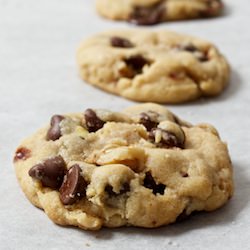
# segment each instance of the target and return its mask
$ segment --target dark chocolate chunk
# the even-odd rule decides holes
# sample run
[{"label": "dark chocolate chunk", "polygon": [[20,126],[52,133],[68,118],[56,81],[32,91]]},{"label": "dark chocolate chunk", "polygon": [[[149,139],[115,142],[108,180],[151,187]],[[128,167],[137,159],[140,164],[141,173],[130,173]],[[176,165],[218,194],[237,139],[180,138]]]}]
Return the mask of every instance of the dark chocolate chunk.
[{"label": "dark chocolate chunk", "polygon": [[20,147],[22,148],[18,148],[15,153],[14,159],[14,163],[15,162],[19,160],[24,160],[28,159],[31,155],[31,151],[28,149],[24,147]]},{"label": "dark chocolate chunk", "polygon": [[179,49],[182,50],[189,52],[194,54],[197,59],[201,62],[205,62],[209,60],[207,53],[207,52],[201,50],[192,44],[190,43],[191,44],[187,44],[179,46]]},{"label": "dark chocolate chunk", "polygon": [[158,3],[148,7],[136,6],[135,5],[134,10],[132,13],[129,18],[129,22],[133,23],[137,25],[153,25],[159,23],[163,20],[165,12],[165,9],[164,2],[160,2]]},{"label": "dark chocolate chunk", "polygon": [[209,58],[207,52],[204,52],[202,53],[198,56],[197,57],[200,62],[205,62],[209,61]]},{"label": "dark chocolate chunk", "polygon": [[189,52],[194,52],[198,51],[197,47],[196,47],[192,44],[187,44],[182,46],[181,45],[181,49]]},{"label": "dark chocolate chunk", "polygon": [[29,175],[34,178],[41,181],[42,185],[45,187],[49,187],[53,189],[59,189],[63,181],[64,176],[66,171],[66,164],[64,160],[61,156],[55,156],[57,157],[50,158],[41,163],[34,165],[29,171]]},{"label": "dark chocolate chunk", "polygon": [[142,72],[142,67],[143,69],[144,65],[149,64],[149,61],[142,56],[140,55],[134,55],[136,56],[132,56],[129,58],[125,59],[126,64],[134,70],[138,74]]},{"label": "dark chocolate chunk", "polygon": [[185,172],[181,172],[181,176],[184,178],[185,178],[189,177],[188,173]]},{"label": "dark chocolate chunk", "polygon": [[161,133],[161,141],[155,144],[158,146],[156,147],[171,148],[175,147],[182,148],[184,147],[183,143],[179,141],[176,135],[168,131],[158,128],[153,128],[149,133],[149,140],[153,143],[155,143],[155,139],[156,131],[160,131]]},{"label": "dark chocolate chunk", "polygon": [[119,193],[117,193],[113,191],[113,187],[111,185],[107,185],[105,188],[105,190],[108,194],[110,196],[117,196],[125,193],[130,191],[130,187],[129,183],[124,183],[122,186],[121,191],[120,189]]},{"label": "dark chocolate chunk", "polygon": [[201,17],[206,17],[204,18],[212,17],[217,15],[221,12],[223,8],[223,4],[221,0],[207,0],[206,3],[207,4],[207,8],[199,13]]},{"label": "dark chocolate chunk", "polygon": [[122,77],[131,78],[135,77],[137,74],[141,74],[143,69],[144,65],[149,64],[150,64],[150,61],[146,59],[142,56],[138,54],[139,55],[135,55],[128,58],[125,58],[124,61],[126,63],[126,67],[123,68],[119,70],[119,72]]},{"label": "dark chocolate chunk", "polygon": [[107,185],[105,188],[105,192],[107,192],[109,196],[113,196],[118,195],[113,191],[113,187],[111,185]]},{"label": "dark chocolate chunk", "polygon": [[87,128],[89,132],[95,132],[100,129],[104,126],[105,122],[100,119],[92,109],[87,109],[84,114],[86,125]]},{"label": "dark chocolate chunk", "polygon": [[151,131],[152,129],[157,127],[158,123],[158,122],[153,121],[147,113],[144,112],[140,114],[140,118],[139,123],[143,125],[147,130],[147,131]]},{"label": "dark chocolate chunk", "polygon": [[153,175],[149,172],[146,172],[144,180],[144,187],[149,188],[147,189],[152,189],[153,193],[155,194],[159,193],[159,194],[163,195],[166,187],[166,185],[162,184],[157,184],[152,176]]},{"label": "dark chocolate chunk", "polygon": [[68,171],[64,178],[63,184],[61,186],[59,191],[60,193],[60,198],[61,202],[65,205],[71,205],[84,196],[85,196],[87,184],[83,177],[82,175],[81,177],[81,169],[78,164],[74,164]]},{"label": "dark chocolate chunk", "polygon": [[144,65],[149,64],[151,63],[141,55],[134,55],[124,60],[127,66],[127,69],[120,73],[125,77],[130,78],[132,78],[138,74],[141,74],[143,69]]},{"label": "dark chocolate chunk", "polygon": [[47,133],[47,140],[52,140],[54,141],[60,138],[61,136],[60,122],[64,119],[66,118],[60,115],[55,115],[53,116],[52,116],[50,124],[51,125]]},{"label": "dark chocolate chunk", "polygon": [[127,39],[119,37],[112,37],[110,41],[112,46],[114,47],[125,48],[131,48],[135,46]]}]

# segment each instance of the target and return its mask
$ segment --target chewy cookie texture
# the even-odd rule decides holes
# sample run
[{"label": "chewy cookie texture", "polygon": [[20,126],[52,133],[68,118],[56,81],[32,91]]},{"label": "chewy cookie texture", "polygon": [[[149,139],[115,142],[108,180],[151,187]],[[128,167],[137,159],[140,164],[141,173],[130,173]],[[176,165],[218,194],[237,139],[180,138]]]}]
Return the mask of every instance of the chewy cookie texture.
[{"label": "chewy cookie texture", "polygon": [[79,67],[81,77],[87,82],[104,90],[124,97],[135,101],[165,103],[181,103],[197,99],[202,96],[215,96],[222,92],[227,85],[229,80],[230,70],[228,63],[215,46],[208,42],[200,39],[167,31],[160,31],[154,32],[142,30],[122,30],[118,31],[112,31],[96,35],[88,39],[81,44],[77,53],[77,60]]},{"label": "chewy cookie texture", "polygon": [[214,17],[220,15],[223,9],[223,5],[221,0],[124,0],[96,0],[96,7],[99,14],[107,18],[117,20],[125,20],[132,23],[139,25],[153,25],[161,22],[179,20],[189,19],[202,18]]},{"label": "chewy cookie texture", "polygon": [[89,230],[95,230],[106,227],[135,226],[153,228],[172,223],[196,211],[212,211],[226,203],[233,193],[232,167],[226,144],[222,142],[215,128],[207,124],[192,125],[182,120],[162,106],[148,103],[128,108],[121,113],[97,109],[87,109],[86,112],[67,115],[56,115],[51,118],[51,123],[23,141],[16,151],[14,159],[16,174],[21,187],[28,198],[35,206],[42,208],[52,221],[61,225],[72,225]]}]

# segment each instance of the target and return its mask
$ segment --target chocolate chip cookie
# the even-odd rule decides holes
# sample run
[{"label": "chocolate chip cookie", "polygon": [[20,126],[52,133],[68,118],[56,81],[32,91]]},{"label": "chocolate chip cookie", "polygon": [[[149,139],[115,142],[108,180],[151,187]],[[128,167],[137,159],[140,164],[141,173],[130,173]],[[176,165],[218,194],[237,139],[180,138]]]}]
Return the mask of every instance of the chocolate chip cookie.
[{"label": "chocolate chip cookie", "polygon": [[51,123],[23,141],[16,151],[14,158],[14,163],[17,177],[21,187],[28,198],[35,206],[42,208],[51,220],[60,225],[71,225],[90,230],[95,230],[106,227],[134,226],[152,228],[168,224],[187,216],[196,211],[212,211],[226,203],[233,193],[232,167],[226,144],[222,142],[215,128],[207,124],[193,125],[182,120],[162,106],[148,103],[132,107],[120,113],[103,110],[88,109],[84,112],[66,115],[54,115],[51,119]]},{"label": "chocolate chip cookie", "polygon": [[153,25],[161,22],[186,19],[205,18],[212,17],[220,15],[223,9],[223,4],[221,0],[138,0],[96,0],[96,7],[99,14],[107,18],[117,20],[125,20],[132,23],[139,25]]},{"label": "chocolate chip cookie", "polygon": [[81,77],[88,82],[104,90],[136,101],[164,103],[180,103],[196,99],[202,96],[215,96],[222,92],[225,87],[228,83],[230,71],[229,66],[226,60],[215,47],[210,43],[200,39],[167,31],[160,31],[154,32],[142,30],[121,30],[102,33],[88,39],[81,44],[77,54],[77,60],[79,65]]}]

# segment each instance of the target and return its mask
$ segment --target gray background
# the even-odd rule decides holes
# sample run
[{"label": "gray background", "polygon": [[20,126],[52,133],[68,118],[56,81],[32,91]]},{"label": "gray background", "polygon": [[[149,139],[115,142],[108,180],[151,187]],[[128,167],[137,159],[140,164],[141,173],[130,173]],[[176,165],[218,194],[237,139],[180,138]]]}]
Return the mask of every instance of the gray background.
[{"label": "gray background", "polygon": [[232,66],[231,84],[221,96],[213,99],[201,100],[188,104],[169,107],[181,117],[192,122],[209,122],[215,125],[221,133],[221,137],[228,142],[233,162],[236,188],[235,195],[228,205],[213,213],[199,215],[183,223],[152,230],[134,228],[106,229],[94,233],[54,225],[41,210],[34,208],[27,200],[17,184],[12,164],[13,153],[20,140],[48,122],[52,114],[82,111],[89,107],[101,107],[119,110],[133,104],[133,102],[105,93],[82,82],[79,78],[75,61],[75,51],[80,41],[92,34],[111,28],[129,27],[128,24],[111,22],[98,17],[94,9],[94,0],[39,0],[0,0],[0,163],[0,249],[121,249],[221,249],[250,249],[250,206],[249,202],[250,184],[250,138],[249,134],[250,118],[249,110],[250,96],[250,63],[250,36],[249,32],[250,16],[250,8],[247,0],[225,0],[227,7],[225,15],[216,19],[162,24],[151,28],[156,29],[168,28],[198,36],[213,41],[229,59]]}]

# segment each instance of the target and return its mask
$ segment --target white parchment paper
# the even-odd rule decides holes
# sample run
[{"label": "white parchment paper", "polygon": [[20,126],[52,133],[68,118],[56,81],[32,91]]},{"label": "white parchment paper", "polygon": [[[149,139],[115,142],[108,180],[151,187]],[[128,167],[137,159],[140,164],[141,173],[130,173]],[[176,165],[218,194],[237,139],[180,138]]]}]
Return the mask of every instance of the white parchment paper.
[{"label": "white parchment paper", "polygon": [[234,166],[235,184],[236,191],[232,200],[224,208],[212,213],[198,215],[185,222],[153,230],[135,228],[105,229],[98,232],[86,232],[78,229],[61,227],[53,224],[42,211],[32,206],[27,200],[17,184],[12,164],[13,153],[21,139],[29,135],[48,122],[52,114],[82,111],[89,107],[99,107],[119,110],[133,104],[133,102],[103,92],[86,84],[79,78],[75,61],[75,51],[81,40],[97,32],[113,28],[129,27],[129,24],[114,22],[102,19],[95,13],[93,0],[43,0],[38,1],[28,0],[0,0],[0,246],[0,250],[17,249],[68,249],[117,249],[122,250],[145,249],[184,249],[245,250],[250,249],[250,137],[249,133],[250,125],[250,9],[248,0],[225,0],[227,8],[224,16],[216,19],[182,22],[167,23],[152,27],[149,29],[170,29],[195,35],[213,41],[229,59],[232,66],[231,84],[223,94],[217,98],[202,100],[188,104],[169,107],[181,117],[191,122],[209,122],[217,127],[223,139],[228,143]]}]

